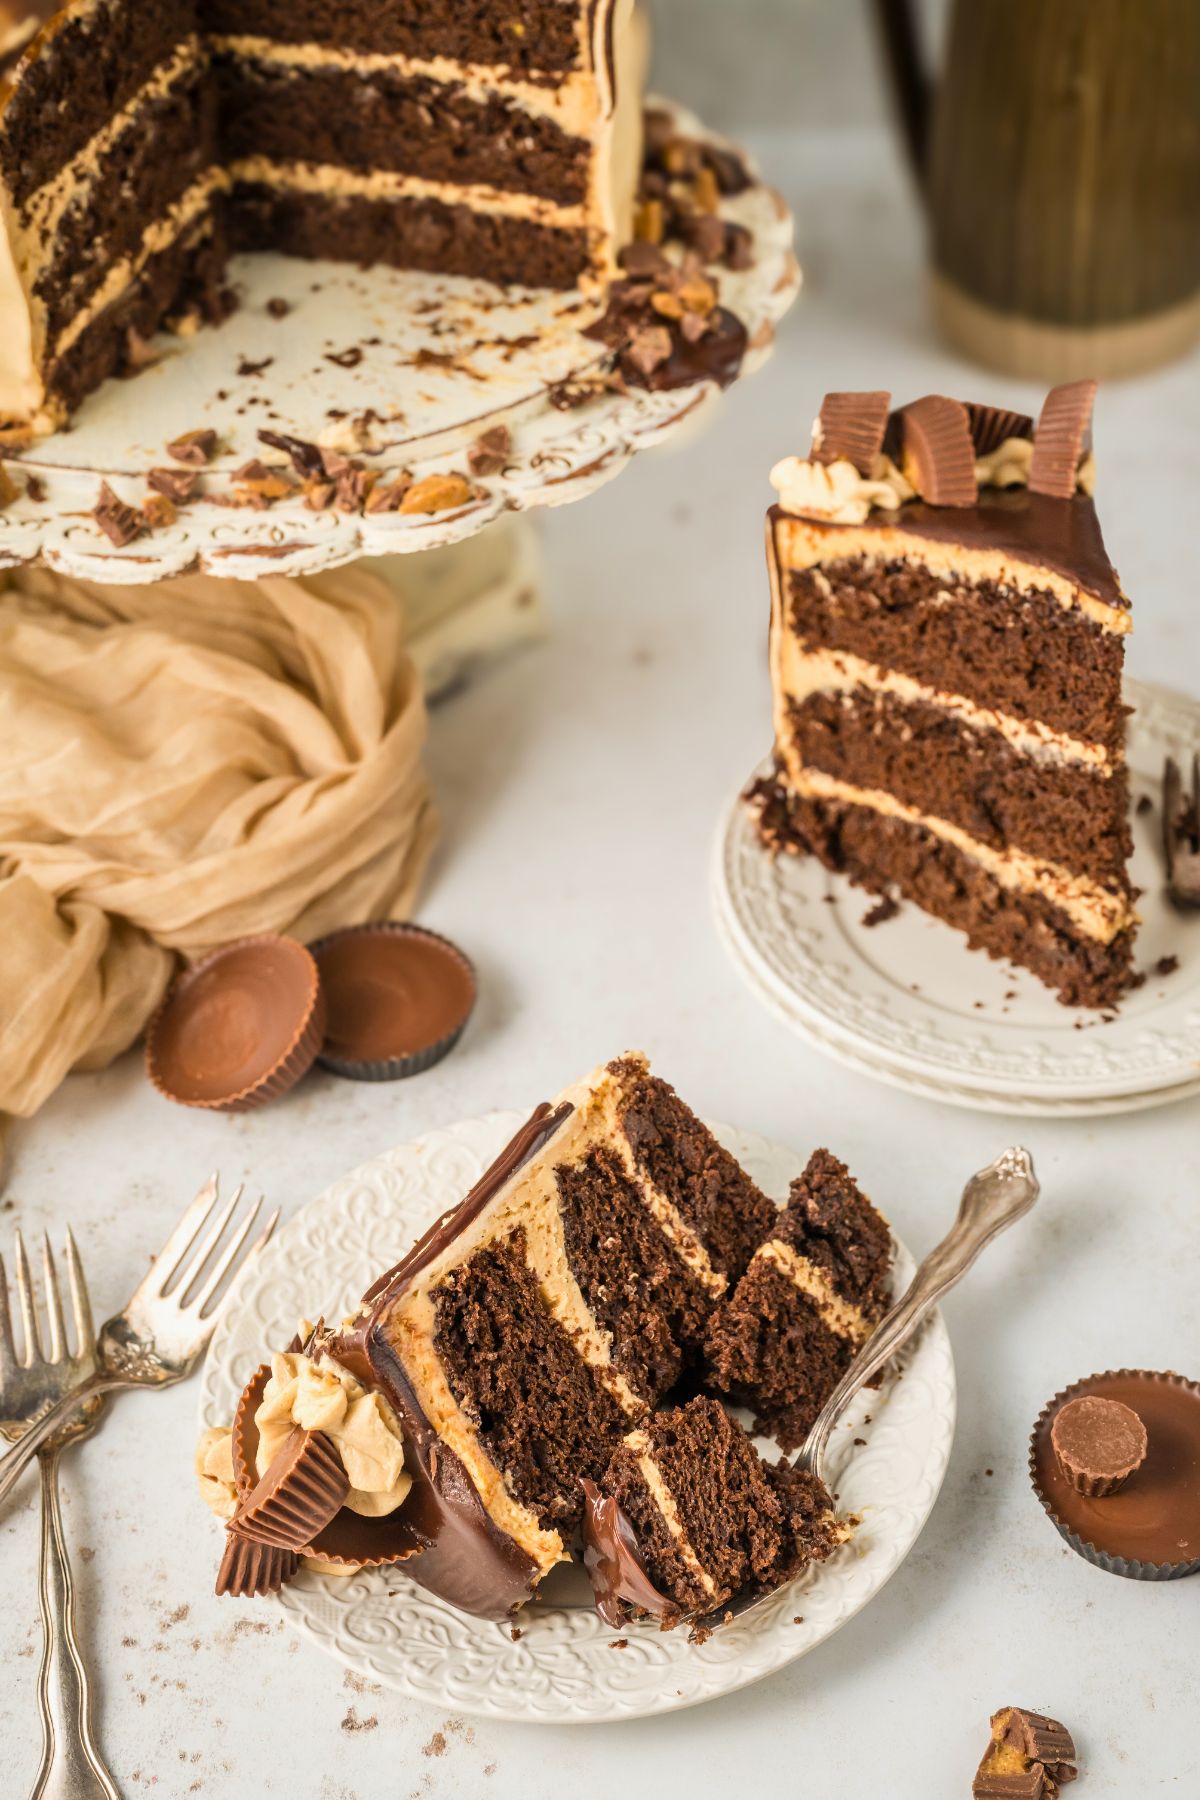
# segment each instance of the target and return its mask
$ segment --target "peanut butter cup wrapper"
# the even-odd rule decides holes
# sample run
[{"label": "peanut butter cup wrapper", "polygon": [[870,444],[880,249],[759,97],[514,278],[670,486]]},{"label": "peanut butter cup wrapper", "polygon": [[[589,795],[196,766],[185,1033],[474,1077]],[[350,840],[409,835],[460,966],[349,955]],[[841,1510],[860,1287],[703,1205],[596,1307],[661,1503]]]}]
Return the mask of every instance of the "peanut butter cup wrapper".
[{"label": "peanut butter cup wrapper", "polygon": [[298,1552],[304,1549],[340,1510],[350,1487],[340,1456],[332,1440],[323,1434],[294,1428],[267,1471],[241,1505],[228,1527],[232,1533],[258,1542]]},{"label": "peanut butter cup wrapper", "polygon": [[[1071,1549],[1089,1563],[1109,1573],[1141,1581],[1177,1580],[1200,1571],[1200,1384],[1174,1373],[1125,1369],[1087,1377],[1055,1395],[1041,1411],[1031,1435],[1029,1461],[1031,1484],[1045,1512]],[[1092,1393],[1118,1400],[1137,1411],[1147,1430],[1148,1448],[1144,1463],[1126,1480],[1097,1493],[1078,1488],[1059,1467],[1051,1439],[1053,1419],[1066,1403]]]},{"label": "peanut butter cup wrapper", "polygon": [[478,992],[474,966],[456,944],[429,929],[405,923],[383,922],[336,931],[311,946],[326,999],[326,1032],[317,1059],[321,1067],[350,1080],[381,1082],[410,1078],[436,1065],[456,1047],[470,1018]]},{"label": "peanut butter cup wrapper", "polygon": [[266,934],[226,945],[185,970],[174,983],[147,1030],[146,1069],[152,1083],[168,1100],[193,1107],[231,1114],[252,1111],[282,1097],[300,1081],[315,1061],[325,1033],[325,1004],[316,963],[305,946],[288,937]]},{"label": "peanut butter cup wrapper", "polygon": [[249,1598],[277,1592],[296,1574],[300,1560],[294,1552],[256,1542],[227,1530],[225,1548],[214,1591],[218,1597]]},{"label": "peanut butter cup wrapper", "polygon": [[240,1504],[244,1503],[258,1484],[256,1464],[259,1436],[255,1418],[272,1371],[270,1363],[264,1363],[256,1370],[240,1396],[233,1421],[231,1451],[235,1480]]}]

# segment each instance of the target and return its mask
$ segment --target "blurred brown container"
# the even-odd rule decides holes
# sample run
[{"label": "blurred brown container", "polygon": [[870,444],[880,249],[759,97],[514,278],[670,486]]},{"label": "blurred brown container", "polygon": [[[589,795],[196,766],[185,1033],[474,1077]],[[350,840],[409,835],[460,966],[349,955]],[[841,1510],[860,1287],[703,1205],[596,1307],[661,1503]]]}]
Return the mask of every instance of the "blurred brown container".
[{"label": "blurred brown container", "polygon": [[911,0],[876,0],[875,10],[900,113],[930,220],[933,306],[945,335],[972,359],[1011,374],[1053,382],[1089,375],[1104,378],[1144,371],[1182,355],[1200,339],[1200,7],[1195,0],[957,0],[951,13],[945,69],[935,89],[923,73]]}]

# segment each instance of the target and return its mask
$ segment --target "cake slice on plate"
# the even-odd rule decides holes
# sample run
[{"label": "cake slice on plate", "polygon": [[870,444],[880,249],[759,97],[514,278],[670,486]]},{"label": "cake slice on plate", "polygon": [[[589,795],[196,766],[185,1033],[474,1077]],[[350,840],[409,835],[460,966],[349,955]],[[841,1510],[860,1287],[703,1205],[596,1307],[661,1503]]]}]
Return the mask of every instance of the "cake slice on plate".
[{"label": "cake slice on plate", "polygon": [[713,1315],[706,1342],[708,1384],[755,1412],[755,1429],[771,1436],[787,1451],[802,1444],[822,1405],[889,1305],[892,1241],[888,1225],[858,1188],[845,1166],[826,1150],[817,1150],[791,1189],[789,1200],[732,1293]]},{"label": "cake slice on plate", "polygon": [[[601,1068],[536,1111],[470,1193],[369,1290],[357,1315],[340,1328],[309,1333],[303,1353],[330,1380],[381,1401],[385,1419],[403,1441],[409,1488],[390,1530],[407,1530],[405,1574],[470,1613],[502,1618],[530,1597],[545,1574],[579,1547],[584,1505],[583,1480],[601,1478],[615,1449],[700,1358],[705,1332],[717,1304],[739,1279],[778,1210],[666,1083],[652,1075],[643,1056],[627,1055]],[[282,1368],[270,1428],[314,1428],[303,1372]],[[240,1410],[262,1429],[261,1403],[249,1394]],[[297,1408],[286,1410],[294,1376]]]},{"label": "cake slice on plate", "polygon": [[1136,915],[1127,864],[1130,853],[1122,668],[1131,610],[1104,547],[1092,497],[1091,415],[1095,383],[1077,382],[1051,391],[1038,419],[932,394],[893,411],[887,392],[827,394],[807,458],[788,457],[771,474],[780,499],[769,515],[767,537],[772,589],[770,653],[775,737],[773,772],[751,791],[760,830],[768,847],[813,856],[875,894],[904,897],[965,933],[970,945],[1029,968],[1067,1004],[1111,1007],[1130,982]]},{"label": "cake slice on plate", "polygon": [[830,1495],[815,1477],[782,1464],[772,1468],[759,1455],[749,1437],[716,1400],[701,1396],[674,1410],[657,1413],[622,1439],[599,1483],[586,1483],[585,1560],[602,1618],[615,1627],[636,1616],[656,1616],[665,1626],[715,1615],[735,1596],[755,1596],[783,1585],[809,1563],[826,1559],[850,1533],[836,1517]]}]

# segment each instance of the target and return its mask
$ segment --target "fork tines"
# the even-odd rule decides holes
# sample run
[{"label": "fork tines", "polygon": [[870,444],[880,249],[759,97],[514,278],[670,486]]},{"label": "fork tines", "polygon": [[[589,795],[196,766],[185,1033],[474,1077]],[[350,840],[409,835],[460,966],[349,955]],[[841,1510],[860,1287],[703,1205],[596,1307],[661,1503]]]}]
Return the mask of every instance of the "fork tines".
[{"label": "fork tines", "polygon": [[[227,1201],[221,1201],[218,1178],[214,1174],[195,1197],[154,1262],[138,1294],[150,1301],[172,1296],[180,1310],[206,1318],[213,1308],[228,1277],[239,1268],[262,1205],[261,1197],[255,1201],[223,1251],[217,1254],[244,1195],[244,1184],[239,1184]],[[252,1256],[269,1239],[279,1215],[277,1210],[269,1219],[248,1253]]]},{"label": "fork tines", "polygon": [[[56,1364],[70,1357],[59,1277],[48,1233],[43,1238],[42,1265],[47,1327],[44,1335],[39,1327],[32,1274],[22,1233],[14,1231],[14,1273],[22,1331],[22,1348],[18,1354],[12,1323],[5,1266],[0,1256],[0,1374],[15,1368],[30,1369],[35,1363]],[[65,1256],[69,1282],[77,1357],[91,1350],[95,1336],[89,1297],[77,1247],[68,1227],[65,1239]]]},{"label": "fork tines", "polygon": [[1176,903],[1183,906],[1200,906],[1200,751],[1192,755],[1191,792],[1185,795],[1181,770],[1174,758],[1168,757],[1164,765],[1162,827],[1169,893]]}]

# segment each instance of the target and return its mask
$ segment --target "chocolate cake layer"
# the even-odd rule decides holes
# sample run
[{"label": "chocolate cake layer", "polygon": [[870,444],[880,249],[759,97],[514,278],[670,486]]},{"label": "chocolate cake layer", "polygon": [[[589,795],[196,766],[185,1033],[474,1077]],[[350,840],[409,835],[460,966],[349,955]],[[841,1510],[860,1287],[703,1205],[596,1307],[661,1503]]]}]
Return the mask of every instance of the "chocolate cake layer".
[{"label": "chocolate cake layer", "polygon": [[565,204],[581,204],[587,197],[592,152],[588,142],[565,133],[553,120],[527,111],[497,93],[477,100],[461,85],[383,69],[364,73],[342,68],[283,69],[252,59],[219,55],[214,61],[221,94],[222,141],[229,157],[264,155],[277,161],[331,164],[364,172],[380,168],[445,183],[472,184],[540,196]]},{"label": "chocolate cake layer", "polygon": [[651,1402],[661,1398],[680,1378],[686,1348],[698,1349],[715,1301],[682,1261],[654,1219],[639,1191],[626,1179],[613,1153],[598,1150],[584,1164],[557,1170],[568,1263],[590,1311],[613,1338],[613,1360],[637,1392]]},{"label": "chocolate cake layer", "polygon": [[[672,1411],[655,1415],[617,1448],[601,1485],[604,1493],[615,1499],[634,1529],[639,1553],[650,1580],[681,1614],[706,1614],[746,1588],[773,1588],[796,1572],[806,1558],[792,1525],[791,1514],[801,1496],[783,1492],[746,1434],[716,1401],[701,1396]],[[830,1502],[818,1484],[812,1484],[828,1521]]]},{"label": "chocolate cake layer", "polygon": [[621,1123],[639,1168],[668,1197],[703,1242],[715,1269],[734,1280],[740,1274],[775,1217],[776,1208],[663,1080],[630,1069],[631,1095],[621,1111]]},{"label": "chocolate cake layer", "polygon": [[1068,1005],[1095,1007],[1113,1005],[1130,982],[1133,932],[1125,929],[1108,945],[1077,931],[1068,916],[1039,893],[1006,888],[976,861],[920,825],[843,802],[790,795],[782,783],[767,778],[753,789],[766,841],[779,848],[817,856],[829,869],[846,873],[853,883],[879,895],[893,890],[966,934],[970,946],[997,958],[1008,958],[1031,970]]},{"label": "chocolate cake layer", "polygon": [[69,412],[107,378],[130,371],[130,330],[146,339],[159,329],[163,318],[194,309],[211,321],[222,316],[221,293],[225,262],[224,229],[219,212],[151,258],[135,283],[115,303],[97,316],[49,371],[48,390]]},{"label": "chocolate cake layer", "polygon": [[976,729],[937,706],[908,702],[893,694],[861,688],[845,693],[816,693],[787,709],[792,741],[803,763],[861,787],[889,792],[916,810],[950,821],[980,841],[1002,851],[1011,845],[1054,862],[1069,856],[1070,868],[1120,892],[1129,893],[1126,863],[1133,849],[1128,822],[1128,782],[1124,767],[1109,776],[1091,765],[1017,751],[999,731]]},{"label": "chocolate cake layer", "polygon": [[34,288],[46,309],[48,335],[51,343],[103,281],[112,266],[137,255],[148,227],[163,216],[215,162],[215,97],[211,86],[199,71],[192,78],[145,107],[137,124],[123,134],[110,152],[102,178],[89,182],[61,219],[55,235],[53,256]]},{"label": "chocolate cake layer", "polygon": [[1120,700],[1124,641],[1046,592],[1020,592],[986,581],[949,591],[943,578],[904,560],[875,565],[861,559],[832,559],[812,569],[794,570],[784,578],[786,622],[806,644],[846,651],[886,668],[896,669],[938,691],[966,695],[977,705],[1043,724],[1118,754],[1123,747],[1125,710]]},{"label": "chocolate cake layer", "polygon": [[582,11],[592,12],[596,0],[510,0],[504,5],[491,0],[454,0],[454,5],[434,5],[428,0],[291,0],[283,7],[274,0],[204,0],[205,27],[211,33],[261,36],[279,43],[311,43],[342,49],[425,58],[444,57],[468,63],[510,67],[521,72],[560,72],[580,65],[579,21]]},{"label": "chocolate cake layer", "polygon": [[5,105],[0,133],[0,174],[19,208],[123,109],[130,104],[157,68],[195,31],[196,0],[126,0],[120,5],[102,3],[93,12],[66,21],[28,63]]},{"label": "chocolate cake layer", "polygon": [[268,245],[286,254],[371,265],[376,264],[484,279],[499,285],[525,285],[564,289],[574,287],[590,265],[590,248],[586,231],[561,229],[426,198],[409,198],[392,201],[341,197],[240,181],[235,187],[230,211],[233,248],[257,251]]},{"label": "chocolate cake layer", "polygon": [[476,1425],[485,1448],[517,1496],[542,1522],[570,1537],[581,1521],[583,1501],[580,1477],[598,1478],[630,1420],[547,1309],[536,1278],[527,1265],[523,1229],[479,1252],[435,1290],[436,1349],[455,1397]]}]

